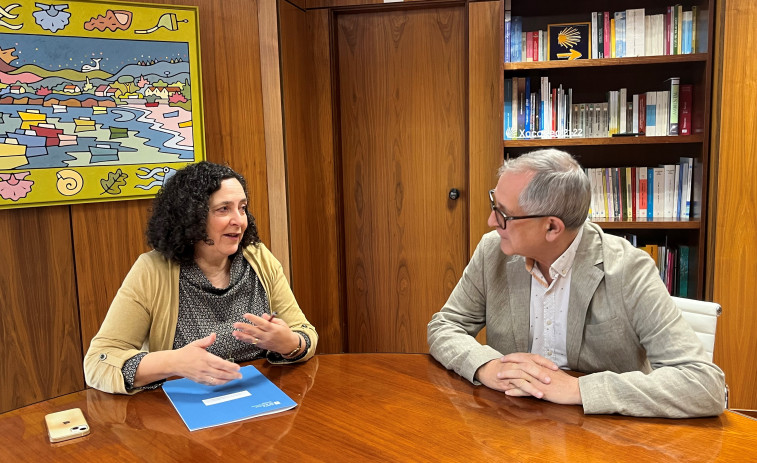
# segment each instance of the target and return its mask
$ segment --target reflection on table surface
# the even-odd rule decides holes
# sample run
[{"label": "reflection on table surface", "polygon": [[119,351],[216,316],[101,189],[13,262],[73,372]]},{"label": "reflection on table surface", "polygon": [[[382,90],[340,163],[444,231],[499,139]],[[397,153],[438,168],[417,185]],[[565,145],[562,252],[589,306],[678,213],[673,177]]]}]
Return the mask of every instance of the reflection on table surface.
[{"label": "reflection on table surface", "polygon": [[[683,461],[692,462],[757,460],[757,421],[728,411],[719,417],[681,420],[584,415],[580,406],[557,405],[530,398],[511,398],[482,386],[476,387],[423,354],[338,354],[317,356],[302,365],[274,366],[259,360],[251,363],[299,404],[294,410],[190,433],[161,389],[128,396],[112,395],[90,389],[46,401],[0,415],[0,461],[207,461],[239,456],[248,461],[537,461],[623,461],[646,462]],[[58,444],[49,444],[44,423],[45,414],[75,407],[82,408],[91,428],[91,435]]]}]

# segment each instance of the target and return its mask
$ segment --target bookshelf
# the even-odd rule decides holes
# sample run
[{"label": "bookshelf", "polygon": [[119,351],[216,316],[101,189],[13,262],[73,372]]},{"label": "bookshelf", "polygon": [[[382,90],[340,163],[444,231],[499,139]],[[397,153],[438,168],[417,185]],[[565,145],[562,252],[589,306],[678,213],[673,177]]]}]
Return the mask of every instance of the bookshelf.
[{"label": "bookshelf", "polygon": [[[540,88],[540,80],[546,76],[551,88],[572,89],[572,104],[608,102],[608,92],[624,88],[628,96],[666,89],[666,80],[678,76],[680,83],[692,85],[692,97],[690,135],[557,138],[528,138],[508,139],[503,128],[502,155],[513,157],[535,149],[552,147],[568,151],[586,168],[656,167],[678,163],[682,157],[693,158],[690,216],[684,219],[673,217],[638,218],[634,220],[613,218],[591,219],[609,233],[635,236],[640,247],[645,244],[665,245],[672,249],[688,248],[687,297],[702,298],[704,294],[708,181],[710,158],[709,145],[714,7],[714,0],[696,0],[680,3],[682,11],[696,10],[698,43],[692,53],[571,60],[508,62],[505,50],[505,17],[503,13],[501,32],[502,40],[500,97],[503,126],[508,124],[506,117],[506,89],[512,88],[514,78],[528,78],[531,90]],[[533,2],[522,0],[502,0],[502,13],[510,6],[510,19],[519,16],[523,32],[545,30],[551,24],[591,22],[591,12],[609,11],[611,19],[614,12],[643,8],[645,15],[666,15],[669,4],[665,2],[637,0],[610,3],[597,0],[585,0],[568,3],[552,0]],[[676,288],[671,288],[674,295],[681,295]]]}]

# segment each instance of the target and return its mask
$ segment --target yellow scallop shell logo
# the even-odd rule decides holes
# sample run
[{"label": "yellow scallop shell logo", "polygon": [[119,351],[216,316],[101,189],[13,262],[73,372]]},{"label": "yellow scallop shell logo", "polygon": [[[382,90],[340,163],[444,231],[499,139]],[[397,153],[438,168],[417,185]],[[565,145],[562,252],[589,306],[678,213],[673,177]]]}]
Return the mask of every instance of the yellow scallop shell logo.
[{"label": "yellow scallop shell logo", "polygon": [[558,37],[558,44],[565,48],[569,48],[574,46],[580,42],[581,38],[580,31],[575,28],[571,26],[565,28],[559,32]]},{"label": "yellow scallop shell logo", "polygon": [[80,192],[83,186],[83,179],[80,173],[74,170],[68,169],[64,169],[56,172],[57,180],[56,186],[59,193],[65,196],[71,196]]}]

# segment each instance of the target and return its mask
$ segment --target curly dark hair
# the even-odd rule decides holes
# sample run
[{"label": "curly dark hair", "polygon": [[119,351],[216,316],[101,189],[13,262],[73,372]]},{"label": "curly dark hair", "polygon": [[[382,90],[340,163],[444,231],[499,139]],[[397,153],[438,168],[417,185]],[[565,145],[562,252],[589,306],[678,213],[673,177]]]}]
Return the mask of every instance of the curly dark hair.
[{"label": "curly dark hair", "polygon": [[[210,242],[206,231],[210,196],[220,189],[223,180],[233,178],[238,179],[247,197],[247,187],[243,176],[227,166],[204,161],[185,166],[169,178],[154,199],[146,232],[147,241],[150,246],[159,252],[167,259],[180,264],[191,264],[194,259],[194,244],[200,241]],[[246,210],[248,224],[240,243],[240,250],[251,244],[257,245],[260,241],[254,217]]]}]

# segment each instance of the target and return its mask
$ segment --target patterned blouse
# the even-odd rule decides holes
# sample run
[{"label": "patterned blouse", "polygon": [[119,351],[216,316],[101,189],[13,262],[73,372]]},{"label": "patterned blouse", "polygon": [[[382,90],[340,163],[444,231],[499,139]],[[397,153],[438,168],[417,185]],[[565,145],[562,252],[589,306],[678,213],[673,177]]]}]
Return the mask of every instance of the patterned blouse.
[{"label": "patterned blouse", "polygon": [[[265,313],[270,313],[270,306],[264,289],[259,279],[240,251],[232,257],[229,287],[222,289],[215,288],[195,263],[188,266],[181,265],[179,280],[179,311],[173,349],[178,349],[213,332],[217,334],[216,341],[206,351],[223,358],[229,358],[236,362],[243,362],[266,356],[282,359],[280,354],[261,349],[254,345],[237,340],[232,335],[233,323],[247,321],[241,316],[247,312],[259,316]],[[148,353],[142,352],[127,360],[122,368],[126,390],[132,390],[137,368],[141,360]],[[154,389],[162,385],[164,379],[142,387],[140,389]],[[306,339],[306,347],[310,346],[310,340],[303,332],[297,332]],[[307,347],[302,353],[290,361],[296,360],[305,355]]]}]

